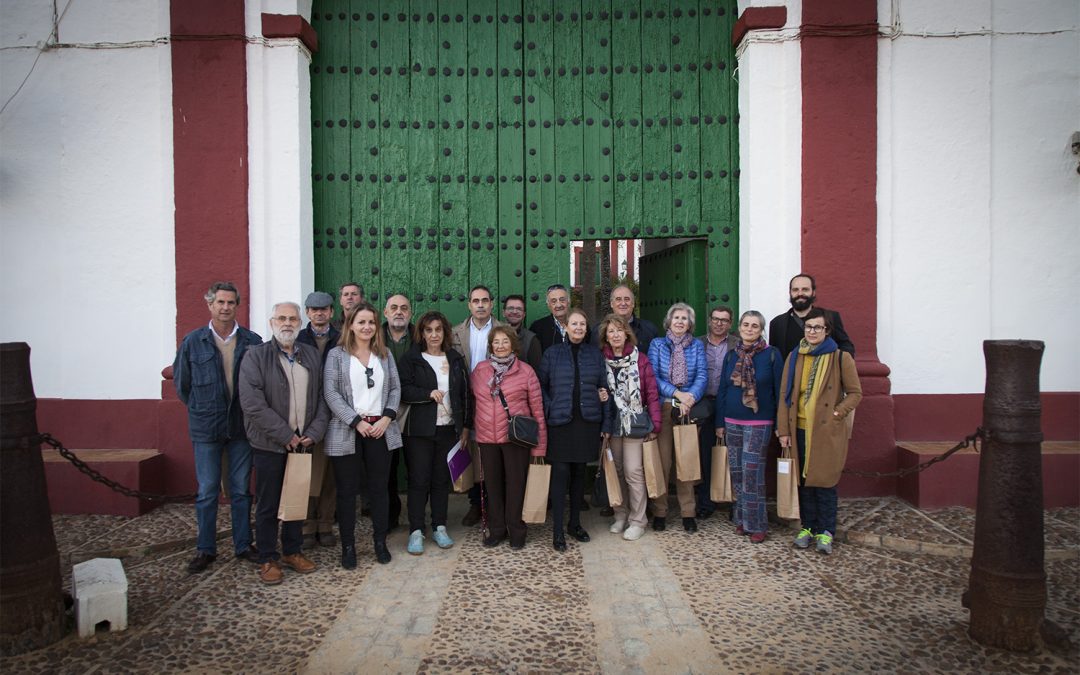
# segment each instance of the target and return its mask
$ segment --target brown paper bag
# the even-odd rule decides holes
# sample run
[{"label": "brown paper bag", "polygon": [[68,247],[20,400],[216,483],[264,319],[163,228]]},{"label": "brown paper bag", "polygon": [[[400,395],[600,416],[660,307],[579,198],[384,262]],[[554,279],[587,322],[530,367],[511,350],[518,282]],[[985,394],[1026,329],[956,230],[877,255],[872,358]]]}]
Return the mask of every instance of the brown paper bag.
[{"label": "brown paper bag", "polygon": [[781,455],[777,461],[777,511],[779,518],[794,520],[800,519],[800,514],[798,494],[798,468],[797,463],[793,458],[794,451],[792,447],[782,449]]},{"label": "brown paper bag", "polygon": [[658,441],[654,440],[643,442],[643,467],[649,498],[656,498],[667,494],[667,481],[665,480],[661,461]]},{"label": "brown paper bag", "polygon": [[700,458],[698,440],[698,428],[696,424],[677,424],[672,427],[674,438],[674,448],[677,480],[685,482],[700,481],[701,477]]},{"label": "brown paper bag", "polygon": [[714,502],[733,502],[730,469],[729,465],[728,450],[726,445],[717,445],[712,448],[712,458],[710,488],[710,499]]},{"label": "brown paper bag", "polygon": [[551,472],[551,466],[543,463],[533,463],[529,465],[522,514],[523,521],[528,524],[543,524],[546,519],[547,504]]},{"label": "brown paper bag", "polygon": [[623,505],[623,497],[621,491],[620,483],[610,447],[606,445],[601,449],[601,460],[609,504],[610,508]]},{"label": "brown paper bag", "polygon": [[287,460],[278,511],[278,519],[284,521],[302,521],[306,519],[307,514],[311,475],[312,457],[311,453],[287,453]]}]

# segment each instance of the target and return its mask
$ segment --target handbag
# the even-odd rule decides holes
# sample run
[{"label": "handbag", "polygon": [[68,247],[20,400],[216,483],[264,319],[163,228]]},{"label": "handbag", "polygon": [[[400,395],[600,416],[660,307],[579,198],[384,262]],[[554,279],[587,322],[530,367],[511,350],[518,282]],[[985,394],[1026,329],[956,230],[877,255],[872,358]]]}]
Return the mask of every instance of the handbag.
[{"label": "handbag", "polygon": [[643,411],[638,413],[631,413],[631,419],[628,437],[633,438],[644,438],[654,431],[654,426],[647,411]]},{"label": "handbag", "polygon": [[539,446],[539,424],[537,420],[525,415],[511,415],[506,399],[500,389],[499,397],[508,419],[508,436],[511,443],[530,449]]},{"label": "handbag", "polygon": [[701,400],[695,402],[687,416],[681,416],[679,405],[673,405],[671,413],[672,419],[675,424],[702,424],[711,417],[713,412],[712,407],[716,404],[704,396]]}]

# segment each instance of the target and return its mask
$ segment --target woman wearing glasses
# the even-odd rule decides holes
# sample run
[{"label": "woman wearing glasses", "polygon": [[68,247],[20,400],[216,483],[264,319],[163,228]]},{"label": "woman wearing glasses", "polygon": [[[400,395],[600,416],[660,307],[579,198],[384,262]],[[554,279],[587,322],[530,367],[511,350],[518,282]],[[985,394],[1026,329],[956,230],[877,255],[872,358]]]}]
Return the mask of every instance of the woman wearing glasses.
[{"label": "woman wearing glasses", "polygon": [[448,319],[441,312],[429,311],[420,317],[416,324],[413,344],[402,358],[400,376],[403,401],[410,404],[410,412],[404,424],[406,466],[408,470],[408,514],[410,529],[407,550],[412,555],[422,555],[425,529],[425,506],[430,498],[432,537],[440,548],[450,548],[454,542],[446,531],[448,500],[452,482],[447,463],[447,455],[457,441],[467,448],[471,415],[469,409],[469,373],[462,355],[451,348],[452,336]]},{"label": "woman wearing glasses", "polygon": [[813,539],[819,552],[830,555],[836,526],[837,498],[836,486],[846,461],[849,435],[846,419],[861,401],[861,387],[852,355],[840,350],[831,335],[833,327],[824,309],[814,308],[804,318],[804,336],[797,349],[790,353],[785,364],[777,431],[782,448],[791,447],[794,435],[798,455],[799,477],[799,502],[802,527],[794,542],[796,547],[806,549]]},{"label": "woman wearing glasses", "polygon": [[[542,457],[546,454],[547,432],[539,383],[533,369],[525,362],[517,358],[518,346],[516,331],[508,325],[499,325],[492,328],[488,336],[489,358],[477,364],[469,377],[474,399],[474,427],[487,494],[484,510],[488,533],[483,542],[484,547],[496,547],[507,537],[513,550],[524,548],[527,530],[522,516],[528,468],[530,457]],[[539,444],[531,450],[511,442],[508,431],[510,415],[523,415],[536,419],[539,427]]]},{"label": "woman wearing glasses", "polygon": [[394,360],[385,345],[376,310],[370,303],[362,302],[346,313],[340,344],[328,353],[324,369],[324,395],[332,414],[326,438],[325,451],[333,466],[337,490],[337,510],[342,546],[341,565],[348,570],[356,567],[355,531],[356,501],[362,476],[369,496],[374,532],[374,553],[379,564],[390,563],[391,555],[386,545],[389,504],[388,486],[391,450],[402,447],[401,433],[395,420],[401,396],[399,377]]},{"label": "woman wearing glasses", "polygon": [[715,419],[717,442],[728,445],[734,499],[733,516],[737,535],[749,534],[751,543],[762,543],[767,535],[765,492],[766,454],[776,417],[783,361],[777,348],[769,346],[764,337],[765,319],[760,312],[751,310],[743,313],[739,320],[738,331],[740,342],[725,357],[715,403]]}]

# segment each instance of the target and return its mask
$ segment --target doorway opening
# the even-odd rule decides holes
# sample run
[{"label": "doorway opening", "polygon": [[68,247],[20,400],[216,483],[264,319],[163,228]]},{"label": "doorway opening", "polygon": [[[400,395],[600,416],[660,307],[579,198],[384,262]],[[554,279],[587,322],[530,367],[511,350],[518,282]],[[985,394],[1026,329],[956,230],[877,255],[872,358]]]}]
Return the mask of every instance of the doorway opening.
[{"label": "doorway opening", "polygon": [[668,308],[676,302],[684,302],[693,307],[698,317],[705,316],[708,305],[715,298],[709,295],[708,238],[672,238],[585,240],[572,241],[570,248],[570,272],[572,304],[583,307],[596,322],[609,311],[610,289],[625,283],[634,292],[637,302],[637,314],[661,327]]}]

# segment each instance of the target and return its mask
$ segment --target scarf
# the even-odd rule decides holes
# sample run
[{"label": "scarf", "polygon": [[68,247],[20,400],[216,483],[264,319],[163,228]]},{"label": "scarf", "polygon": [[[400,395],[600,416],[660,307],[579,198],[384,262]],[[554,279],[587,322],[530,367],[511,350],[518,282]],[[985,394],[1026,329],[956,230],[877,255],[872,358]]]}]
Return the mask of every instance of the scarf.
[{"label": "scarf", "polygon": [[669,328],[666,333],[666,337],[670,341],[672,348],[669,373],[669,377],[671,384],[678,388],[684,387],[688,384],[689,380],[686,357],[685,352],[685,348],[690,345],[694,338],[689,332],[684,333],[681,337],[676,337]]},{"label": "scarf", "polygon": [[493,398],[497,397],[501,392],[501,383],[508,370],[512,367],[516,360],[516,356],[513,352],[505,357],[498,357],[493,354],[488,359],[493,367],[493,374],[488,383]]},{"label": "scarf", "polygon": [[[797,349],[798,354],[816,357],[830,354],[838,351],[838,345],[831,337],[827,336],[822,343],[813,348],[803,337]],[[819,389],[829,363],[825,363],[825,370],[821,368],[823,360],[814,357],[806,392],[803,403],[808,404],[811,399],[816,398],[815,389]],[[793,393],[796,389],[795,383],[797,358],[792,358],[787,365],[786,382],[785,405],[791,407]]]},{"label": "scarf", "polygon": [[740,341],[735,350],[737,360],[732,374],[731,381],[734,386],[743,389],[742,396],[742,404],[756,413],[759,409],[756,388],[756,371],[753,361],[753,357],[769,348],[764,338],[760,338],[749,346]]},{"label": "scarf", "polygon": [[607,383],[619,414],[620,422],[620,431],[619,436],[626,436],[630,433],[632,416],[643,412],[642,395],[638,358],[639,352],[637,348],[630,346],[630,352],[617,358],[613,356],[606,359]]},{"label": "scarf", "polygon": [[[840,355],[837,343],[827,335],[823,342],[813,348],[804,337],[800,342],[796,352],[804,358],[812,358],[811,367],[803,400],[803,404],[808,413],[808,420],[817,406],[818,398],[829,370]],[[802,477],[805,479],[809,464],[810,466],[814,424],[810,423],[805,432],[804,460],[802,464]],[[792,406],[792,390],[796,388],[795,379],[797,370],[796,365],[800,358],[790,358],[787,375],[788,388],[785,397],[785,405]]]}]

